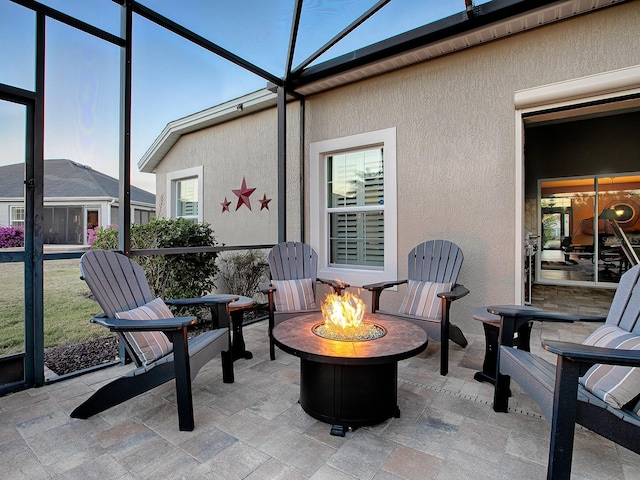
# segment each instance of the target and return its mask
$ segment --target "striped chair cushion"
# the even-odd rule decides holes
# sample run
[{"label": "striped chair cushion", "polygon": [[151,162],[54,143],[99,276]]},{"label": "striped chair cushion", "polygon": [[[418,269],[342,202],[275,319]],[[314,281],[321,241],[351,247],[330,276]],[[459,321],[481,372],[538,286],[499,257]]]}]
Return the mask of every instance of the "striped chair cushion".
[{"label": "striped chair cushion", "polygon": [[438,293],[449,292],[451,289],[451,283],[421,282],[422,281],[409,280],[408,284],[408,288],[400,308],[400,313],[428,318],[435,319],[442,319],[442,300],[437,295]]},{"label": "striped chair cushion", "polygon": [[274,300],[276,311],[283,312],[315,309],[316,307],[311,278],[304,279],[290,280],[272,280],[271,285],[277,289],[274,293]]},{"label": "striped chair cushion", "polygon": [[[165,356],[173,350],[172,344],[164,333],[159,331],[153,331],[151,332],[125,332],[124,335],[137,356],[145,366]],[[172,312],[161,299],[157,298],[142,306],[131,310],[116,313],[115,317],[120,319],[139,320],[148,320],[174,318]]]},{"label": "striped chair cushion", "polygon": [[[612,365],[596,364],[589,369],[584,376],[580,378],[580,383],[589,391],[613,407],[622,408],[640,397],[640,369],[636,367],[631,367]],[[640,350],[640,336],[630,333],[615,326],[604,325],[592,333],[583,343],[587,345],[630,350]]]}]

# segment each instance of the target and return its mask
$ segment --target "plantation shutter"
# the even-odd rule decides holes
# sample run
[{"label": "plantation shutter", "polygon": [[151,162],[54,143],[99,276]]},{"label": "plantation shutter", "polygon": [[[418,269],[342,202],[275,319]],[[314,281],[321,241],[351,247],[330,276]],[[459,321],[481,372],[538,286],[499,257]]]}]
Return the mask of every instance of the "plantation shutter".
[{"label": "plantation shutter", "polygon": [[192,178],[190,179],[180,180],[176,182],[176,196],[177,200],[176,211],[178,217],[193,218],[197,218],[198,214],[198,182],[196,178]]},{"label": "plantation shutter", "polygon": [[384,181],[383,148],[371,148],[371,149],[349,152],[328,157],[327,168],[329,195],[328,211],[330,226],[330,259],[333,264],[360,266],[378,269],[384,267]]}]

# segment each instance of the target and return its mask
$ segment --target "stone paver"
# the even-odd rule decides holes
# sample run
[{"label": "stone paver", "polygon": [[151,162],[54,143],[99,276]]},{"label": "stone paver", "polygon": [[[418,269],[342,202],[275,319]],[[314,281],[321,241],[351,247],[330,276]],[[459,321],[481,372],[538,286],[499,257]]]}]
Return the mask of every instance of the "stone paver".
[{"label": "stone paver", "polygon": [[[165,385],[88,420],[69,419],[69,412],[98,386],[123,372],[126,367],[114,367],[66,381],[0,398],[0,460],[3,478],[118,479],[170,478],[271,479],[294,480],[305,479],[446,480],[471,479],[545,478],[549,427],[531,400],[514,385],[510,414],[497,414],[491,409],[492,386],[474,381],[473,374],[481,367],[485,338],[471,333],[467,349],[452,346],[452,363],[448,378],[439,376],[439,344],[433,341],[425,353],[399,364],[398,397],[402,416],[348,433],[344,438],[329,435],[330,426],[308,416],[297,403],[298,381],[298,359],[279,351],[275,363],[269,360],[265,321],[246,326],[247,347],[254,352],[254,359],[235,362],[236,384],[223,384],[219,360],[214,360],[200,372],[193,385],[196,426],[194,432],[179,432],[172,384]],[[640,457],[584,429],[578,427],[574,460],[575,479],[640,479]],[[534,325],[532,348],[538,349],[540,337],[584,338],[590,327],[563,325],[560,331]],[[537,293],[537,300],[562,309],[562,296],[548,289]],[[606,296],[598,297],[600,305],[606,307]]]}]

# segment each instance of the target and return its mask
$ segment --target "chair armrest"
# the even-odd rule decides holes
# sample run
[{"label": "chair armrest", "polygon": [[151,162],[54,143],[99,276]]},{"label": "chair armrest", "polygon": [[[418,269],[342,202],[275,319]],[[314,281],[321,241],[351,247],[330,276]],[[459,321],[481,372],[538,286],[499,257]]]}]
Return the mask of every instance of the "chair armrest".
[{"label": "chair armrest", "polygon": [[409,281],[405,279],[406,280],[385,281],[377,283],[365,285],[362,287],[372,292],[371,307],[371,312],[374,313],[379,310],[380,298],[381,293],[384,289],[403,284]]},{"label": "chair armrest", "polygon": [[603,322],[606,320],[606,316],[598,315],[576,314],[572,314],[561,312],[556,312],[538,311],[531,313],[530,318],[533,320],[545,321],[576,322]]},{"label": "chair armrest", "polygon": [[277,290],[274,286],[269,283],[269,284],[264,283],[259,286],[259,291],[264,294],[267,294],[272,293]]},{"label": "chair armrest", "polygon": [[339,280],[331,280],[318,278],[315,280],[319,283],[325,284],[330,286],[336,292],[340,295],[342,291],[343,290],[351,286],[348,284],[344,283]]},{"label": "chair armrest", "polygon": [[231,295],[222,298],[216,299],[207,299],[200,297],[191,298],[169,299],[164,300],[164,304],[175,306],[184,306],[205,305],[205,306],[217,304],[227,304],[240,299],[236,296]]},{"label": "chair armrest", "polygon": [[569,322],[583,321],[594,322],[604,322],[607,316],[577,314],[573,314],[561,312],[553,312],[541,310],[521,309],[514,305],[503,306],[491,306],[487,308],[487,312],[506,318],[515,318],[544,321]]},{"label": "chair armrest", "polygon": [[96,316],[91,319],[91,323],[96,323],[106,327],[115,332],[140,331],[161,331],[180,330],[191,325],[196,325],[196,317],[192,316],[184,317],[174,317],[165,319],[143,320],[135,320],[111,318],[103,316]]},{"label": "chair armrest", "polygon": [[640,366],[640,351],[600,347],[553,340],[543,340],[542,345],[545,350],[581,363],[588,363],[592,364],[596,363],[636,367]]},{"label": "chair armrest", "polygon": [[343,283],[342,281],[338,280],[331,280],[319,278],[315,280],[320,283],[326,284],[336,288],[340,288],[342,289],[350,287],[350,284]]},{"label": "chair armrest", "polygon": [[377,290],[381,290],[409,282],[405,279],[406,280],[385,281],[371,284],[363,285],[362,288],[372,291]]},{"label": "chair armrest", "polygon": [[450,292],[446,292],[438,293],[437,296],[445,299],[448,301],[453,301],[463,297],[469,294],[469,290],[462,285],[456,284]]}]

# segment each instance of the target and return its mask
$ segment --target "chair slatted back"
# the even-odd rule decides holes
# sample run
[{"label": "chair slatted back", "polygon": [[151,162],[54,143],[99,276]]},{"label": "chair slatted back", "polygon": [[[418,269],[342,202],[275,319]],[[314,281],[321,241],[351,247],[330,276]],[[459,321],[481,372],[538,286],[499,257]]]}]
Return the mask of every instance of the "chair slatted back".
[{"label": "chair slatted back", "polygon": [[415,247],[408,255],[408,279],[410,280],[435,282],[456,284],[463,260],[463,254],[461,249],[454,243],[444,240],[430,240]]},{"label": "chair slatted back", "polygon": [[80,262],[81,275],[88,285],[95,299],[108,317],[113,318],[116,312],[126,311],[144,305],[154,299],[149,287],[144,271],[139,264],[125,256],[116,252],[101,250],[91,250],[82,256]]},{"label": "chair slatted back", "polygon": [[274,246],[269,253],[268,258],[272,280],[295,280],[307,278],[312,279],[312,285],[315,294],[318,259],[316,252],[308,245],[298,242],[284,242]]},{"label": "chair slatted back", "polygon": [[612,325],[616,325],[626,331],[640,334],[640,265],[636,265],[621,276],[620,280],[607,317],[606,323]]}]

